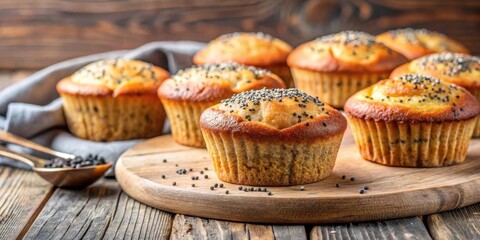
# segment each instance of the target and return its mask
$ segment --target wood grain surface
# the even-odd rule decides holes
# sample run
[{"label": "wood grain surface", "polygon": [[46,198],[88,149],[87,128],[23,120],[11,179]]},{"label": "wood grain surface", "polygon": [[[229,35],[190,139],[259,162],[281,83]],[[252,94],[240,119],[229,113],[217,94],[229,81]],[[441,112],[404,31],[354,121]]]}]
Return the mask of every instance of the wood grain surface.
[{"label": "wood grain surface", "polygon": [[[430,231],[431,236],[436,239],[480,239],[480,204],[477,204],[451,211],[444,212],[427,216],[427,225]],[[480,188],[478,188],[479,193],[480,195]]]},{"label": "wood grain surface", "polygon": [[307,238],[305,226],[301,225],[263,225],[243,223],[236,222],[232,222],[194,217],[177,214],[173,222],[171,238],[172,240],[181,239],[202,239],[206,240],[215,239],[221,240],[230,239],[245,239],[284,240],[293,239],[302,240]]},{"label": "wood grain surface", "polygon": [[233,0],[225,1],[203,0],[113,0],[93,1],[49,0],[33,2],[26,0],[0,0],[0,68],[39,68],[74,57],[117,49],[126,49],[133,48],[148,42],[162,40],[191,40],[208,41],[224,33],[239,31],[263,31],[281,38],[294,45],[314,38],[318,36],[349,29],[379,33],[389,29],[404,27],[427,28],[445,33],[463,43],[475,53],[480,53],[480,34],[478,30],[480,26],[480,1],[474,0],[452,1],[424,0],[321,0],[308,0],[304,1],[290,0]]},{"label": "wood grain surface", "polygon": [[57,189],[38,216],[24,238],[29,239],[146,239],[168,239],[171,230],[172,218],[171,214],[149,207],[130,198],[122,192],[117,183],[111,179],[105,179],[83,190],[69,190]]},{"label": "wood grain surface", "polygon": [[14,239],[19,236],[23,236],[25,231],[29,228],[31,223],[37,216],[39,211],[48,200],[53,190],[52,186],[47,182],[36,175],[33,172],[9,168],[0,166],[0,239]]},{"label": "wood grain surface", "polygon": [[[441,168],[398,168],[382,166],[363,160],[353,146],[340,148],[334,170],[330,177],[317,183],[304,185],[305,191],[300,191],[300,186],[282,187],[270,187],[272,197],[265,192],[249,192],[239,191],[238,185],[224,183],[224,188],[218,187],[211,191],[211,186],[222,183],[215,175],[209,156],[205,149],[187,147],[175,143],[170,135],[152,139],[135,146],[120,157],[116,167],[116,177],[123,190],[139,201],[166,211],[208,218],[247,222],[294,224],[363,221],[388,219],[429,214],[453,209],[480,202],[478,191],[480,187],[480,161],[476,161],[480,155],[480,139],[472,140],[468,157],[465,163],[454,166]],[[357,192],[367,184],[370,188],[364,195]],[[187,169],[186,174],[176,174],[179,169]],[[199,176],[200,180],[191,180],[192,176]],[[355,181],[351,181],[350,177],[355,177]],[[342,187],[336,188],[337,182]],[[347,177],[342,181],[342,175]]]},{"label": "wood grain surface", "polygon": [[[379,221],[373,222],[330,225],[317,226],[313,227],[310,233],[310,239],[313,240],[350,239],[356,239],[360,240],[367,239],[380,239],[399,240],[404,239],[417,240],[424,240],[431,239],[426,227],[423,225],[422,220],[418,217],[412,217],[410,218],[406,218],[395,220]],[[375,232],[371,230],[375,228]]]}]

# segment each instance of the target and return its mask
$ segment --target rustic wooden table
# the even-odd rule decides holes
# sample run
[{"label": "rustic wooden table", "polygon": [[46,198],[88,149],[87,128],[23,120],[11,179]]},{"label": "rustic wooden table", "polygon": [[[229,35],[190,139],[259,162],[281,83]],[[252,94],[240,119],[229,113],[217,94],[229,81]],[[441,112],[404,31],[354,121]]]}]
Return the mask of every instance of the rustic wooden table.
[{"label": "rustic wooden table", "polygon": [[[14,239],[18,238],[37,239],[184,239],[381,239],[480,239],[480,203],[456,210],[431,215],[384,221],[357,223],[322,225],[264,225],[213,220],[170,213],[155,209],[136,201],[123,192],[114,179],[104,179],[83,190],[65,190],[53,187],[32,172],[0,166],[0,239]],[[30,71],[0,71],[0,89],[27,76]]]}]

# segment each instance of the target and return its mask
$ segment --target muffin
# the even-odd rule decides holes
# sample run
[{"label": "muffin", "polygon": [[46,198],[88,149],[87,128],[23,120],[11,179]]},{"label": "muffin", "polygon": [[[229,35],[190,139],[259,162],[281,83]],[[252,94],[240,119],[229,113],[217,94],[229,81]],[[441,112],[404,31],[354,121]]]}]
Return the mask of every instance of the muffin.
[{"label": "muffin", "polygon": [[324,102],[337,108],[342,108],[347,98],[356,92],[382,79],[387,78],[391,71],[396,67],[408,61],[400,54],[375,41],[375,37],[364,32],[348,31],[338,33],[318,38],[316,40],[305,43],[296,48],[290,55],[287,60],[288,65],[290,66],[296,87],[312,95],[317,96]]},{"label": "muffin", "polygon": [[474,96],[460,86],[449,84],[428,76],[412,74],[381,81],[374,85],[359,92],[350,98],[345,105],[345,109],[355,140],[364,159],[390,166],[419,167],[436,167],[452,165],[464,161],[477,117],[480,111],[480,104]]},{"label": "muffin", "polygon": [[402,29],[392,30],[381,34],[377,36],[377,41],[381,42],[392,49],[399,52],[411,60],[433,53],[448,52],[452,52],[469,54],[468,48],[440,33],[423,29],[418,29],[406,28]]},{"label": "muffin", "polygon": [[[434,54],[423,57],[401,66],[396,69],[392,72],[391,77],[395,77],[411,73],[416,73],[430,76],[438,78],[443,81],[455,84],[465,88],[479,100],[480,100],[480,58],[468,55],[456,53],[437,53],[439,54]],[[480,119],[479,117],[474,130],[473,137],[480,137]]]},{"label": "muffin", "polygon": [[266,70],[234,63],[226,63],[222,64],[217,64],[196,66],[180,71],[162,84],[158,91],[158,95],[164,106],[170,121],[173,138],[178,143],[189,146],[201,147],[205,147],[205,143],[202,136],[198,123],[201,114],[203,110],[218,103],[222,100],[231,97],[233,94],[253,89],[270,88],[284,88],[285,84],[278,76]]},{"label": "muffin", "polygon": [[112,141],[154,137],[161,134],[165,119],[165,113],[160,101],[156,96],[156,92],[161,82],[168,78],[169,74],[163,69],[144,62],[134,60],[110,59],[92,63],[79,70],[72,75],[60,81],[57,85],[57,90],[63,99],[63,108],[67,123],[71,132],[78,137],[94,141]]},{"label": "muffin", "polygon": [[329,176],[333,168],[343,135],[346,129],[346,120],[340,112],[297,89],[266,89],[249,91],[238,94],[204,111],[200,119],[200,126],[203,132],[209,154],[213,160],[215,173],[223,181],[238,184],[261,186],[285,186],[312,183],[319,181]]},{"label": "muffin", "polygon": [[193,61],[196,65],[215,64],[229,62],[234,62],[245,65],[266,69],[278,75],[285,83],[289,87],[293,87],[293,80],[289,68],[286,64],[286,60],[292,49],[290,45],[283,41],[261,32],[256,33],[246,32],[236,32],[222,35],[209,43],[205,48],[200,51],[194,56]]}]

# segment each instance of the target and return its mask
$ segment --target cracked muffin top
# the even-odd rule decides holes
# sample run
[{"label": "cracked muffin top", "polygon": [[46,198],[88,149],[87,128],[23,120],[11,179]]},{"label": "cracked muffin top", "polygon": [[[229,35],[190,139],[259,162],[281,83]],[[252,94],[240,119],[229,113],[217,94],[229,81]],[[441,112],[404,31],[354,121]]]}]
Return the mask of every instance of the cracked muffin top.
[{"label": "cracked muffin top", "polygon": [[399,52],[411,60],[433,53],[446,52],[469,53],[468,49],[454,40],[449,38],[443,34],[425,29],[418,29],[407,28],[403,29],[400,29],[388,31],[377,36],[377,41],[381,42],[393,49]]},{"label": "cracked muffin top", "polygon": [[242,65],[235,63],[223,63],[217,64],[195,66],[182,70],[164,82],[159,89],[158,93],[161,99],[180,100],[190,100],[200,102],[208,102],[215,101],[227,98],[237,93],[252,89],[271,88],[285,88],[283,81],[276,75],[269,71],[254,67]]},{"label": "cracked muffin top", "polygon": [[323,103],[316,98],[309,95],[297,89],[263,89],[247,91],[237,94],[206,110],[202,115],[200,123],[203,128],[214,129],[220,131],[232,131],[258,137],[273,137],[299,139],[316,139],[334,134],[342,133],[346,128],[346,120],[339,111]]},{"label": "cracked muffin top", "polygon": [[151,94],[156,92],[161,83],[170,76],[168,72],[161,68],[148,63],[136,60],[116,59],[109,59],[91,63],[80,69],[70,76],[59,82],[57,89],[61,92],[68,92],[72,94],[89,95],[111,95],[115,96],[119,95],[138,94],[147,93]]},{"label": "cracked muffin top", "polygon": [[198,65],[228,62],[236,62],[242,64],[260,67],[264,67],[274,65],[284,65],[288,56],[292,49],[290,45],[283,41],[261,32],[238,32],[234,33],[225,34],[213,40],[203,49],[196,54],[193,59],[194,63]]},{"label": "cracked muffin top", "polygon": [[447,53],[438,53],[422,57],[399,67],[392,72],[391,77],[395,77],[407,74],[414,73],[435,77],[447,82],[456,84],[466,88],[469,90],[480,90],[480,58],[464,54],[445,52]]},{"label": "cracked muffin top", "polygon": [[369,34],[364,32],[352,31],[344,31],[335,34],[324,36],[303,44],[296,48],[290,55],[287,60],[288,66],[304,69],[323,72],[389,72],[399,65],[408,62],[405,57],[381,43],[376,41],[375,36]]},{"label": "cracked muffin top", "polygon": [[449,84],[432,77],[414,74],[409,74],[392,79],[383,80],[357,93],[348,99],[344,109],[346,113],[354,117],[382,121],[417,122],[437,122],[463,120],[472,118],[476,116],[480,113],[480,104],[475,97],[463,88],[453,84]]}]

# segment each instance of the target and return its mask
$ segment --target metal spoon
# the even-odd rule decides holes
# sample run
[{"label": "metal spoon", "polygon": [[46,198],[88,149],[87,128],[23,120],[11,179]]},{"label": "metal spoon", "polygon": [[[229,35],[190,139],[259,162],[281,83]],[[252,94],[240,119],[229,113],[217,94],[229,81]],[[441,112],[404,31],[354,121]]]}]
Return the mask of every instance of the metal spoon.
[{"label": "metal spoon", "polygon": [[[8,149],[0,145],[0,156],[4,156],[27,164],[31,166],[34,172],[41,176],[44,179],[56,186],[64,188],[79,188],[87,186],[91,184],[103,176],[106,171],[111,167],[111,163],[108,163],[100,165],[90,166],[78,168],[45,168],[44,166],[47,160],[32,156],[15,152]],[[63,158],[73,158],[76,156],[66,153],[58,152],[25,139],[0,130],[0,140],[6,142],[26,147],[55,156]]]},{"label": "metal spoon", "polygon": [[7,142],[5,143],[10,143],[39,151],[40,152],[46,153],[50,155],[66,159],[72,159],[76,157],[76,156],[71,154],[55,151],[51,149],[26,139],[7,132],[0,130],[0,141]]}]

